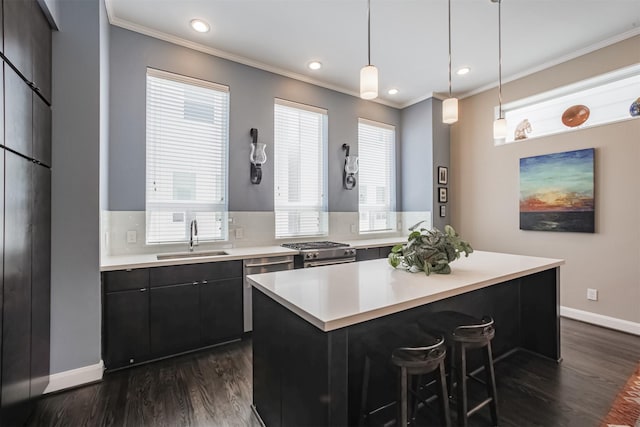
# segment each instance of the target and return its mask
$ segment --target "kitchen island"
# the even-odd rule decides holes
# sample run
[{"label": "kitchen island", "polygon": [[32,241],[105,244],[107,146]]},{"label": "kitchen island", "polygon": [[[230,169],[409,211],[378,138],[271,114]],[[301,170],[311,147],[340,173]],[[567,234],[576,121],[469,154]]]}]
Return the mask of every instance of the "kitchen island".
[{"label": "kitchen island", "polygon": [[[498,358],[520,348],[560,361],[559,324],[559,268],[563,260],[476,251],[468,257],[455,261],[450,275],[427,275],[392,269],[385,259],[330,266],[248,276],[253,288],[253,349],[254,409],[268,427],[307,425],[353,425],[357,423],[364,352],[362,345],[363,338],[374,334],[382,328],[401,328],[428,313],[445,310],[459,310],[478,317],[486,314],[494,318],[497,332],[493,344],[494,352]],[[381,402],[393,395],[395,388],[393,383],[371,397]]]}]

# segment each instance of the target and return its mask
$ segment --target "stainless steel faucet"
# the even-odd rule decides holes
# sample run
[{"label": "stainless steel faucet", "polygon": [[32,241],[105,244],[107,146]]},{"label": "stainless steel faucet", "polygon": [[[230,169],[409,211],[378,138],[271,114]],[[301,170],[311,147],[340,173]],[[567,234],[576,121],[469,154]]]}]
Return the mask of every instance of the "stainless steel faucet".
[{"label": "stainless steel faucet", "polygon": [[[190,232],[189,247],[189,251],[193,252],[195,246],[199,245],[198,244],[198,235],[197,220],[193,219],[190,224]],[[196,240],[194,244],[194,236]]]},{"label": "stainless steel faucet", "polygon": [[412,232],[413,231],[421,224],[425,222],[426,222],[426,220],[422,220],[408,228],[408,230]]}]

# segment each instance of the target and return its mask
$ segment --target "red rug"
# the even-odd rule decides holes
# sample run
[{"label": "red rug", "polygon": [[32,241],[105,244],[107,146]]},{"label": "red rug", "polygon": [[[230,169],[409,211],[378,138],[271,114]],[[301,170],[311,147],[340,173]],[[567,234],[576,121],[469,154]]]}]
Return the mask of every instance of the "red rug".
[{"label": "red rug", "polygon": [[616,398],[609,412],[600,427],[612,427],[617,426],[640,427],[640,364],[631,376]]}]

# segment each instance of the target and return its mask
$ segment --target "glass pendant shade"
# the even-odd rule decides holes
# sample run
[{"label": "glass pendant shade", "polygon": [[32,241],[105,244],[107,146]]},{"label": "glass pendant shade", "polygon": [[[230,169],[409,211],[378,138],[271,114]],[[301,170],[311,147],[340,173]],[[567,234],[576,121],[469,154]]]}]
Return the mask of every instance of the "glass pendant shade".
[{"label": "glass pendant shade", "polygon": [[367,65],[361,69],[360,76],[360,97],[367,100],[374,99],[378,97],[378,70],[375,66],[371,65]]},{"label": "glass pendant shade", "polygon": [[266,153],[265,148],[266,150],[266,143],[257,143],[251,144],[251,148],[250,159],[251,163],[256,164],[262,164],[266,163],[267,159]]},{"label": "glass pendant shade", "polygon": [[458,121],[458,98],[448,98],[443,101],[442,107],[443,123],[448,124],[452,124]]},{"label": "glass pendant shade", "polygon": [[494,139],[497,140],[505,139],[507,134],[507,123],[505,118],[499,118],[494,121],[493,126],[493,131]]}]

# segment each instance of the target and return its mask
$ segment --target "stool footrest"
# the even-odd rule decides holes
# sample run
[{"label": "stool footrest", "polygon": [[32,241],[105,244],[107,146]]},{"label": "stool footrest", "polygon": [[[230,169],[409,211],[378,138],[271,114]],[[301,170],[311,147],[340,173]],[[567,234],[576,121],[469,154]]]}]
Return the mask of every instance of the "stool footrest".
[{"label": "stool footrest", "polygon": [[489,397],[477,405],[469,411],[467,412],[467,416],[471,416],[472,415],[493,401],[493,398]]}]

